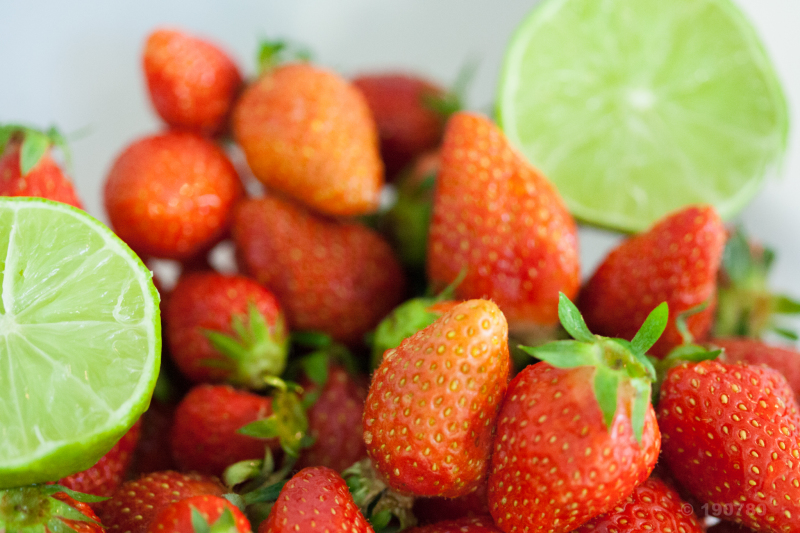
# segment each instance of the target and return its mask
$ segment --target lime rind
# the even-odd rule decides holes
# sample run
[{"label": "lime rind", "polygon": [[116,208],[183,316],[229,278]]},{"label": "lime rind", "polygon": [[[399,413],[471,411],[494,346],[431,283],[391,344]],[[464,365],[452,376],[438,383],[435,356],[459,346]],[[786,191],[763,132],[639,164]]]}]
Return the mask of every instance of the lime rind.
[{"label": "lime rind", "polygon": [[788,142],[788,109],[782,87],[761,41],[746,16],[730,0],[676,0],[668,3],[649,0],[546,0],[537,6],[516,29],[505,57],[498,92],[498,121],[511,142],[555,183],[572,213],[585,223],[631,232],[643,230],[668,213],[690,203],[712,203],[726,220],[738,214],[760,189],[765,178],[778,173]]},{"label": "lime rind", "polygon": [[86,213],[71,206],[36,198],[0,198],[0,249],[1,276],[0,317],[0,436],[0,488],[56,480],[92,466],[136,421],[148,407],[158,373],[161,351],[159,296],[146,265],[110,229]]}]

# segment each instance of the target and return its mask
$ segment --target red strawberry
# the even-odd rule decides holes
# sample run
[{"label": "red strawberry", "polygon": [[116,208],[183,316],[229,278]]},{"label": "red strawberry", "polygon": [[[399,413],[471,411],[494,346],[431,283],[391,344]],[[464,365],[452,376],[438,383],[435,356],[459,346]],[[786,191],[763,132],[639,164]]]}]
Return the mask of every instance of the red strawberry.
[{"label": "red strawberry", "polygon": [[[64,147],[63,139],[54,129],[46,134],[27,128],[12,126],[0,126],[0,196],[28,196],[45,198],[82,208],[82,203],[78,197],[73,183],[51,156],[51,146],[56,145]],[[23,159],[21,155],[24,146],[29,157]]]},{"label": "red strawberry", "polygon": [[407,533],[502,533],[502,530],[496,527],[490,515],[485,515],[478,517],[471,517],[452,520],[445,520],[436,523],[407,530]]},{"label": "red strawberry", "polygon": [[154,395],[148,410],[141,417],[142,422],[141,435],[135,453],[132,470],[136,478],[140,475],[163,470],[175,470],[177,467],[172,457],[170,446],[170,433],[173,423],[176,405],[166,397],[163,401]]},{"label": "red strawberry", "polygon": [[207,531],[217,533],[251,533],[250,523],[247,518],[238,508],[222,497],[210,495],[201,495],[179,500],[162,509],[151,522],[147,529],[148,533],[202,533],[195,528],[195,511],[204,525],[210,527]]},{"label": "red strawberry", "polygon": [[288,337],[282,312],[276,299],[268,290],[251,279],[236,275],[225,275],[214,272],[189,273],[181,277],[172,292],[164,313],[171,358],[186,377],[195,382],[225,382],[253,389],[263,389],[267,385],[263,378],[268,375],[277,376],[284,371],[288,349]]},{"label": "red strawberry", "polygon": [[457,497],[468,493],[484,482],[489,458],[494,423],[498,408],[505,392],[510,369],[507,339],[507,325],[504,315],[492,301],[472,300],[457,305],[433,323],[405,340],[395,349],[387,351],[381,364],[373,375],[364,411],[364,439],[375,468],[396,492],[426,496]]},{"label": "red strawberry", "polygon": [[62,486],[78,492],[102,496],[109,496],[123,481],[133,460],[133,456],[140,436],[142,423],[140,419],[123,436],[96,464],[88,469],[61,479],[58,483]]},{"label": "red strawberry", "polygon": [[760,531],[776,533],[800,531],[800,481],[798,477],[798,460],[800,456],[800,416],[794,395],[786,381],[777,371],[764,367],[704,361],[699,363],[685,363],[670,370],[662,386],[658,408],[659,423],[663,436],[662,458],[680,484],[711,508],[726,509],[725,518]]},{"label": "red strawberry", "polygon": [[660,434],[650,399],[650,388],[656,372],[644,355],[663,330],[667,320],[666,306],[660,306],[645,321],[635,339],[631,343],[592,335],[574,305],[562,294],[558,309],[563,327],[577,340],[553,342],[527,351],[543,361],[526,367],[512,380],[499,413],[488,484],[488,496],[491,513],[498,527],[506,533],[545,530],[551,533],[565,533],[608,511],[651,474],[659,454]]},{"label": "red strawberry", "polygon": [[443,88],[431,81],[416,75],[397,72],[361,74],[351,81],[364,96],[376,123],[380,140],[380,154],[386,168],[386,175],[390,179],[403,169],[417,156],[436,147],[441,140],[447,115],[437,108],[437,104],[445,102],[446,93]]},{"label": "red strawberry", "polygon": [[204,135],[221,134],[227,126],[227,119],[242,83],[242,78],[236,65],[229,56],[214,44],[173,29],[158,29],[149,35],[143,53],[143,66],[150,98],[156,111],[170,127],[189,130]]},{"label": "red strawberry", "polygon": [[460,112],[453,115],[447,125],[441,152],[441,165],[437,179],[432,219],[428,244],[427,271],[432,284],[441,288],[452,282],[462,271],[466,271],[466,279],[455,289],[458,298],[492,298],[507,317],[510,331],[517,334],[533,334],[543,326],[556,326],[558,319],[557,311],[559,291],[571,298],[577,292],[579,284],[579,261],[575,222],[554,187],[513,148],[500,130],[485,117],[472,113]]},{"label": "red strawberry", "polygon": [[317,330],[328,334],[338,341],[350,344],[360,343],[365,333],[371,329],[402,300],[404,293],[403,272],[389,245],[374,231],[360,224],[320,217],[294,203],[271,196],[241,201],[235,210],[232,232],[240,268],[274,293],[286,313],[290,328],[296,330]]},{"label": "red strawberry", "polygon": [[710,340],[708,344],[712,347],[723,348],[724,352],[722,359],[728,363],[742,362],[751,365],[765,365],[778,371],[785,377],[794,392],[796,398],[800,398],[800,352],[790,347],[770,345],[758,340],[743,337],[733,338],[717,338]]},{"label": "red strawberry", "polygon": [[179,403],[175,413],[171,436],[171,446],[173,458],[182,471],[195,471],[206,474],[221,475],[226,467],[238,461],[264,458],[266,447],[278,450],[278,439],[267,441],[236,433],[239,429],[252,422],[269,417],[272,413],[272,399],[223,385],[198,385],[189,391]]},{"label": "red strawberry", "polygon": [[267,72],[247,88],[235,106],[233,117],[234,133],[255,176],[269,187],[283,192],[319,212],[331,215],[356,215],[377,210],[383,179],[383,170],[378,149],[377,129],[363,95],[352,85],[334,73],[306,63],[284,64]]},{"label": "red strawberry", "polygon": [[582,289],[577,303],[590,329],[600,335],[631,339],[646,315],[659,303],[668,302],[670,317],[667,329],[651,351],[652,356],[663,357],[673,348],[681,344],[682,339],[675,322],[677,316],[704,303],[710,303],[705,309],[686,318],[686,326],[694,338],[701,342],[709,330],[713,319],[717,272],[720,264],[726,235],[724,225],[712,206],[690,206],[665,217],[646,232],[626,239],[606,257]]},{"label": "red strawberry", "polygon": [[61,486],[44,484],[0,490],[0,531],[11,533],[37,531],[43,533],[64,533],[70,531],[78,533],[105,533],[105,529],[87,501],[95,501],[94,497],[72,491]]},{"label": "red strawberry", "polygon": [[223,151],[211,142],[192,133],[168,132],[136,140],[118,156],[107,176],[104,191],[105,208],[115,232],[139,254],[170,259],[189,259],[207,250],[219,241],[227,231],[233,204],[243,195],[243,188],[234,168]]},{"label": "red strawberry", "polygon": [[657,478],[651,477],[635,488],[632,494],[625,500],[621,501],[608,513],[597,517],[575,530],[575,533],[606,533],[612,531],[621,531],[659,533],[703,533],[704,529],[690,506],[681,500],[679,494]]},{"label": "red strawberry", "polygon": [[110,499],[93,505],[102,523],[111,531],[123,533],[145,533],[151,522],[160,511],[174,502],[194,496],[205,495],[222,496],[226,490],[216,478],[192,473],[186,474],[170,471],[163,471],[148,474],[136,480],[127,481],[117,488]]},{"label": "red strawberry", "polygon": [[268,517],[258,528],[258,533],[287,533],[321,531],[359,533],[374,533],[372,528],[356,506],[345,482],[334,470],[324,467],[304,468],[292,477],[283,488]]}]

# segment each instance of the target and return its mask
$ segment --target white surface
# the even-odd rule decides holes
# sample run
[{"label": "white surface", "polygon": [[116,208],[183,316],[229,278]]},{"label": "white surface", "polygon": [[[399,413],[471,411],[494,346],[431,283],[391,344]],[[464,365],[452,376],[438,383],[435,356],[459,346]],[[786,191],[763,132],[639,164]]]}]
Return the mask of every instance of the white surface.
[{"label": "white surface", "polygon": [[[64,132],[82,135],[72,141],[73,177],[89,212],[106,221],[100,196],[104,175],[117,153],[134,138],[157,131],[161,126],[149,105],[140,68],[140,52],[147,34],[158,25],[174,25],[217,42],[230,52],[247,74],[253,73],[254,51],[260,37],[285,38],[310,46],[316,61],[347,74],[400,67],[423,74],[448,85],[466,62],[476,58],[480,65],[467,97],[470,109],[490,110],[502,55],[512,31],[536,0],[406,0],[402,1],[350,0],[251,0],[247,1],[173,0],[104,1],[74,0],[0,1],[0,122],[23,122],[39,126],[58,125]],[[770,181],[741,217],[748,232],[779,251],[772,281],[775,288],[800,297],[800,136],[793,129],[781,179]],[[800,35],[800,0],[737,0],[761,34],[785,87],[794,124],[800,123]],[[584,273],[589,274],[616,237],[586,230],[581,234]]]}]

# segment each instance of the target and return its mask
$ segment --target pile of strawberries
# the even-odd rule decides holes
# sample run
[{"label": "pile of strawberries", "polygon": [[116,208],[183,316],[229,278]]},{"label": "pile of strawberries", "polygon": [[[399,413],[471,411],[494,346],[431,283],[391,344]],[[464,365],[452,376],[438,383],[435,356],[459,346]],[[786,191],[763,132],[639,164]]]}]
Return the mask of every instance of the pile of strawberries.
[{"label": "pile of strawberries", "polygon": [[[50,493],[88,516],[61,514],[61,523],[78,531],[161,532],[211,529],[262,533],[326,531],[501,532],[679,532],[724,531],[800,532],[799,352],[760,341],[778,313],[798,310],[794,301],[768,293],[766,251],[725,226],[711,205],[690,205],[620,243],[585,282],[581,282],[577,225],[553,185],[512,147],[497,126],[481,114],[454,110],[455,97],[429,81],[405,74],[375,74],[348,80],[307,60],[280,61],[286,47],[265,45],[260,75],[246,82],[234,62],[217,46],[175,30],[158,29],[147,39],[142,62],[152,104],[168,128],[132,143],[117,156],[106,178],[104,200],[111,226],[145,261],[164,258],[181,264],[175,287],[161,286],[165,347],[164,368],[150,410],[95,467],[62,479]],[[70,183],[52,159],[40,133],[8,133],[0,166],[0,194],[43,196],[81,206]],[[209,255],[222,242],[233,243],[237,273],[214,271]],[[27,136],[37,136],[43,148],[34,164],[23,162]],[[247,163],[232,164],[240,152]]]}]

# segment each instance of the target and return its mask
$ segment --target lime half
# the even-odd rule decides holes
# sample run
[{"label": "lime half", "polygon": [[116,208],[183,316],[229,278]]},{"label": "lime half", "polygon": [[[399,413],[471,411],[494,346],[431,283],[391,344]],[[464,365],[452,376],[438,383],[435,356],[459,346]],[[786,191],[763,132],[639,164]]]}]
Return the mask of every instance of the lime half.
[{"label": "lime half", "polygon": [[158,373],[161,344],[158,296],[149,271],[136,255],[107,227],[84,212],[66,205],[42,199],[1,197],[0,202],[0,410],[0,488],[54,480],[92,466],[122,436],[148,406]]},{"label": "lime half", "polygon": [[724,219],[737,214],[760,188],[764,178],[777,170],[787,145],[788,113],[783,91],[769,59],[752,25],[730,0],[545,0],[529,14],[513,36],[506,54],[498,95],[498,120],[511,141],[554,182],[574,215],[585,222],[625,231],[641,231],[667,213],[691,203],[712,203]]}]

